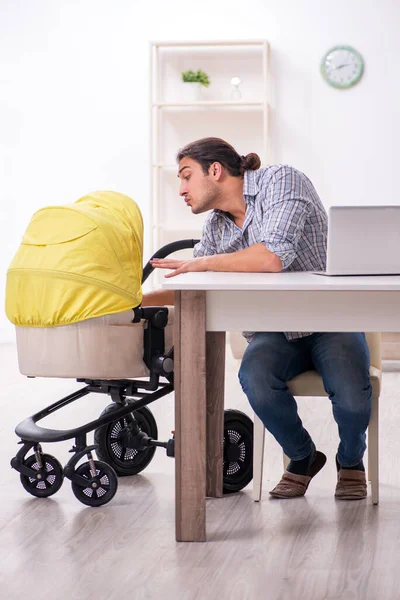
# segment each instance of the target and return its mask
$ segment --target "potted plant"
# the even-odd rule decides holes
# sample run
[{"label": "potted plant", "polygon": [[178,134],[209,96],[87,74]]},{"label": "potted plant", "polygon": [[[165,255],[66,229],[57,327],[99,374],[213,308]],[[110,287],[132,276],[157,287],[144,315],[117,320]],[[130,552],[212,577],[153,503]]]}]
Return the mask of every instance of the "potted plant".
[{"label": "potted plant", "polygon": [[200,69],[196,70],[198,71],[189,70],[182,72],[182,80],[185,84],[185,101],[195,101],[200,99],[201,97],[202,86],[209,87],[210,83],[209,77],[205,72]]}]

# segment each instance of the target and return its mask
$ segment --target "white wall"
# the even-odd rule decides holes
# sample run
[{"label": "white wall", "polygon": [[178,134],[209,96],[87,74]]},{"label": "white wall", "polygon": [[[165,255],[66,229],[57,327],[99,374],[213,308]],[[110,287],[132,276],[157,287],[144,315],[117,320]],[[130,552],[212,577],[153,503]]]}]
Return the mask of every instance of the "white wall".
[{"label": "white wall", "polygon": [[[255,0],[247,4],[241,0],[203,0],[197,5],[174,0],[155,0],[151,2],[127,0],[0,0],[0,305],[4,304],[5,273],[23,231],[33,212],[43,205],[71,202],[87,192],[99,189],[114,189],[132,196],[140,204],[145,220],[148,215],[148,44],[149,40],[232,39],[267,38],[271,45],[271,67],[273,82],[271,119],[272,161],[289,163],[303,170],[314,182],[326,206],[336,203],[398,203],[396,151],[400,136],[398,71],[400,7],[396,0],[337,0],[333,3],[320,0]],[[363,80],[351,90],[339,91],[328,86],[319,75],[319,62],[326,49],[341,42],[351,45],[361,52],[367,64]],[[14,332],[0,309],[0,341],[12,340]]]}]

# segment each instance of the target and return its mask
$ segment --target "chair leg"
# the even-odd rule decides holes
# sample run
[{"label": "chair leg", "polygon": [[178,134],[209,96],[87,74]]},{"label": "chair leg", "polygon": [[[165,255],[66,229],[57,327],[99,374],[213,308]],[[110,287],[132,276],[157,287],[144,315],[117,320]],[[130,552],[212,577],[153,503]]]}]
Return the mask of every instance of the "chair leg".
[{"label": "chair leg", "polygon": [[261,500],[262,488],[263,462],[264,456],[265,426],[255,413],[254,416],[254,427],[253,450],[253,500],[257,502]]},{"label": "chair leg", "polygon": [[377,505],[379,502],[379,397],[372,397],[372,406],[371,417],[368,430],[368,478],[371,483],[371,488],[372,504]]},{"label": "chair leg", "polygon": [[370,439],[370,431],[368,428],[368,438],[367,461],[367,480],[370,484],[371,482],[371,458]]}]

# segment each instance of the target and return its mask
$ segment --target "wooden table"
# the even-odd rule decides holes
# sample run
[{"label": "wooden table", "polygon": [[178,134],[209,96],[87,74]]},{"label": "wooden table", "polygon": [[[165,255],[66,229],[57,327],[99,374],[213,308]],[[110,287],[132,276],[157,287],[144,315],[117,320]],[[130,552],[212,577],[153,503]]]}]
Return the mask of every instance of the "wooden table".
[{"label": "wooden table", "polygon": [[400,276],[327,277],[305,272],[269,274],[262,274],[201,272],[183,274],[163,281],[162,288],[175,290],[175,397],[176,515],[176,540],[181,541],[206,541],[206,519],[205,496],[222,497],[222,487],[225,331],[377,331],[400,332]]}]

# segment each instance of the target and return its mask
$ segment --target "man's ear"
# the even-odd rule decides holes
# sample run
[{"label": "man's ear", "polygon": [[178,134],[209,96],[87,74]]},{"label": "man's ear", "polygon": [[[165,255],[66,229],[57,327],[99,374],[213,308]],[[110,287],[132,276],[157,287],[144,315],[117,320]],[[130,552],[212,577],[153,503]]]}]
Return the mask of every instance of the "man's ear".
[{"label": "man's ear", "polygon": [[209,175],[214,179],[217,181],[220,180],[223,172],[223,168],[220,162],[215,162],[210,165],[209,170]]}]

